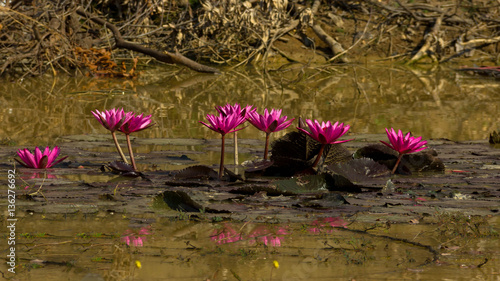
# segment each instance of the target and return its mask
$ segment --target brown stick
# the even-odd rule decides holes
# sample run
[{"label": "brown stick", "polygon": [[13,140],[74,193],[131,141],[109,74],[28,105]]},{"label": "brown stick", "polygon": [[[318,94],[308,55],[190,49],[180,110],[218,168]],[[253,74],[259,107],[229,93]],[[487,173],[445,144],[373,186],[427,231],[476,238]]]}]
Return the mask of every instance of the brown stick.
[{"label": "brown stick", "polygon": [[410,64],[415,62],[422,58],[429,49],[430,49],[433,39],[437,37],[438,33],[442,23],[443,18],[445,14],[444,12],[439,18],[437,18],[435,23],[432,29],[429,33],[424,36],[424,43],[417,53],[405,64]]},{"label": "brown stick", "polygon": [[[312,26],[313,30],[319,38],[323,41],[328,44],[334,56],[341,53],[345,51],[341,44],[339,43],[330,36],[323,30],[319,24],[316,24]],[[338,57],[341,62],[345,63],[349,62],[347,58],[343,57]]]},{"label": "brown stick", "polygon": [[191,60],[191,59],[185,57],[181,54],[177,52],[174,54],[166,51],[162,52],[144,47],[144,46],[125,41],[122,36],[120,32],[116,26],[110,23],[87,12],[81,8],[78,8],[76,11],[78,14],[87,18],[98,24],[106,26],[113,33],[115,40],[115,44],[114,48],[122,48],[134,51],[148,55],[155,58],[159,61],[172,64],[176,64],[185,66],[199,72],[216,73],[221,73],[218,69],[203,65]]}]

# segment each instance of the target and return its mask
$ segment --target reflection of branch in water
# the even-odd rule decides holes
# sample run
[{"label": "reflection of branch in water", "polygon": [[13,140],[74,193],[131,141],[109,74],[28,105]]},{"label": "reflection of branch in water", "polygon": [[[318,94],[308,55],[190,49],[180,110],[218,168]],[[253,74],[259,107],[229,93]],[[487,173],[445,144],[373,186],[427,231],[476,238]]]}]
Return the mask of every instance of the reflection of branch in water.
[{"label": "reflection of branch in water", "polygon": [[[368,104],[369,112],[370,114],[368,115],[371,115],[371,104],[367,95],[365,91],[358,81],[356,68],[354,66],[352,69],[354,73],[354,77],[353,77],[357,93],[358,93],[358,97],[362,95],[363,94]],[[354,126],[355,124],[357,113],[359,102],[359,98],[356,98],[355,106],[354,111],[353,120],[351,126]]]},{"label": "reflection of branch in water", "polygon": [[169,90],[174,91],[192,87],[200,83],[206,82],[214,79],[215,78],[219,77],[220,76],[209,74],[200,74],[192,76],[191,76],[186,79],[182,80],[178,82],[173,82],[169,84],[170,88]]},{"label": "reflection of branch in water", "polygon": [[[418,73],[413,69],[409,69],[410,72],[422,83],[427,94],[430,94],[433,98],[435,102],[437,107],[442,107],[442,105],[441,100],[439,95],[439,91],[442,91],[443,83],[445,81],[440,81],[439,85],[434,88],[432,87],[430,82],[428,78],[424,77]],[[435,68],[433,72],[434,74],[435,72]],[[438,78],[436,77],[436,79],[440,79]]]}]

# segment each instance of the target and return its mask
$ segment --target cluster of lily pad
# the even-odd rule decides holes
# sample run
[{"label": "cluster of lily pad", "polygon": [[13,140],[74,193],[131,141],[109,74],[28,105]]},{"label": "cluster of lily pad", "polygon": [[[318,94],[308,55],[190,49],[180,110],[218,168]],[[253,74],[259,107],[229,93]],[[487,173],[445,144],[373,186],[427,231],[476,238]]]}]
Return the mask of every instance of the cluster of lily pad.
[{"label": "cluster of lily pad", "polygon": [[[221,156],[218,177],[222,179],[224,171],[224,164],[225,138],[227,134],[239,131],[245,128],[239,126],[247,121],[255,127],[266,134],[264,154],[264,160],[268,159],[269,138],[271,133],[280,131],[289,127],[296,118],[288,119],[287,115],[282,115],[282,109],[264,109],[263,114],[259,114],[256,108],[250,105],[243,107],[237,103],[233,105],[215,106],[217,114],[206,114],[207,122],[198,121],[202,124],[221,135]],[[146,129],[154,125],[151,121],[151,115],[146,116],[132,112],[126,112],[122,109],[112,109],[101,112],[97,110],[91,112],[104,128],[111,132],[116,148],[123,161],[128,164],[127,160],[121,149],[116,136],[116,130],[125,134],[131,163],[134,171],[138,171],[136,165],[130,140],[130,134]],[[310,137],[321,144],[319,152],[312,166],[314,168],[319,162],[327,145],[347,142],[354,139],[338,140],[348,132],[350,126],[343,123],[320,122],[316,120],[305,119],[305,124],[300,123],[297,129],[302,133]],[[406,135],[399,129],[397,133],[393,128],[386,130],[389,142],[380,141],[400,154],[392,171],[394,175],[403,155],[420,151],[426,148],[427,141],[423,141],[421,137],[413,137],[409,131]],[[27,168],[42,169],[49,168],[64,160],[67,156],[57,160],[60,150],[57,146],[52,150],[48,147],[42,152],[37,146],[33,154],[27,149],[20,149],[17,153],[21,161],[15,160]]]}]

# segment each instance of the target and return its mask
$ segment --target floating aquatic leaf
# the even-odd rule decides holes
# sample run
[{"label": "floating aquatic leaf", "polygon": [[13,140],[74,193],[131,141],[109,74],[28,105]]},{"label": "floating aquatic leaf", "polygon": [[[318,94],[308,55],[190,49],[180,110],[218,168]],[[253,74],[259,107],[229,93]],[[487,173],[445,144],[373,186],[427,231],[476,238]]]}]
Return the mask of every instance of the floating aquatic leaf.
[{"label": "floating aquatic leaf", "polygon": [[[442,160],[437,157],[437,152],[431,148],[412,154],[407,154],[402,157],[401,162],[397,170],[398,173],[403,174],[411,174],[412,172],[431,171],[442,172],[445,168]],[[371,144],[357,150],[354,155],[355,158],[363,158],[363,157],[372,159],[377,162],[384,165],[389,168],[393,168],[397,160],[398,154],[393,150],[381,144]]]},{"label": "floating aquatic leaf", "polygon": [[354,159],[350,161],[330,165],[328,168],[329,169],[337,174],[341,175],[353,182],[362,182],[368,180],[373,177],[385,176],[390,174],[390,171],[387,167],[368,158],[361,158],[359,159]]},{"label": "floating aquatic leaf", "polygon": [[203,209],[202,205],[196,202],[192,199],[190,195],[183,191],[175,190],[171,191],[170,190],[163,192],[162,196],[165,202],[171,209],[186,212],[200,212],[201,209]]},{"label": "floating aquatic leaf", "polygon": [[500,133],[498,133],[495,131],[494,131],[490,134],[489,139],[489,143],[492,144],[500,144]]},{"label": "floating aquatic leaf", "polygon": [[[321,144],[310,137],[298,132],[291,132],[272,143],[272,152],[271,159],[274,163],[273,168],[268,170],[275,173],[273,175],[288,176],[292,176],[298,172],[305,170],[311,167],[314,159],[320,151]],[[346,161],[351,158],[351,153],[341,144],[332,144],[326,146],[323,156],[324,156],[324,163],[329,164]]]},{"label": "floating aquatic leaf", "polygon": [[245,168],[245,173],[250,173],[261,172],[270,167],[274,164],[274,161],[270,160],[265,160],[259,159],[261,160],[251,161],[247,161],[242,164]]},{"label": "floating aquatic leaf", "polygon": [[174,177],[176,179],[202,179],[213,180],[218,179],[218,175],[216,171],[211,168],[207,166],[201,165],[194,165],[196,166],[191,166],[179,171]]},{"label": "floating aquatic leaf", "polygon": [[[130,165],[126,163],[118,161],[114,161],[109,164],[108,167],[111,168],[112,172],[120,174],[121,176],[132,177],[143,177],[144,179],[148,179],[143,173],[135,171],[133,167]],[[102,172],[106,169],[101,168]]]},{"label": "floating aquatic leaf", "polygon": [[361,188],[357,185],[344,176],[342,175],[331,173],[325,173],[322,175],[324,175],[327,185],[327,189],[330,191],[336,191],[357,192],[361,192]]},{"label": "floating aquatic leaf", "polygon": [[306,176],[298,177],[288,179],[280,180],[273,182],[277,189],[284,192],[291,192],[296,194],[313,192],[326,191],[327,189],[327,183],[324,175],[310,175]]}]

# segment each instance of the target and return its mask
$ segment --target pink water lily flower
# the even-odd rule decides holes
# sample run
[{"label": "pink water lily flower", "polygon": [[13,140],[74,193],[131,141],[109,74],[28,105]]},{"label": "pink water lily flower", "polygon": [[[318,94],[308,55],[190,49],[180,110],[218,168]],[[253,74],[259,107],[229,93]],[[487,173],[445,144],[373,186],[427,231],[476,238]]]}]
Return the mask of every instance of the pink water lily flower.
[{"label": "pink water lily flower", "polygon": [[227,115],[222,114],[216,115],[207,114],[206,117],[209,123],[208,124],[204,122],[200,121],[199,122],[210,129],[221,134],[221,156],[219,172],[219,179],[221,179],[223,175],[224,168],[223,163],[224,165],[225,139],[225,135],[229,133],[238,131],[244,128],[237,129],[235,128],[246,121],[246,117],[241,114],[236,112],[234,112]]},{"label": "pink water lily flower", "polygon": [[258,129],[266,133],[266,139],[265,146],[264,159],[267,160],[269,140],[270,133],[279,131],[289,127],[295,118],[287,120],[287,116],[281,116],[282,110],[271,109],[270,114],[267,108],[266,108],[263,115],[259,114],[255,111],[252,111],[247,114],[247,120],[254,126]]},{"label": "pink water lily flower", "polygon": [[21,161],[14,159],[19,163],[25,167],[29,168],[38,169],[42,169],[49,168],[59,163],[68,157],[67,156],[63,157],[56,161],[55,161],[59,154],[61,149],[57,146],[52,150],[47,146],[43,152],[36,146],[34,153],[31,153],[27,148],[18,150],[17,153],[19,157],[23,160]]},{"label": "pink water lily flower", "polygon": [[264,132],[268,133],[280,131],[290,126],[292,122],[296,119],[294,118],[287,120],[287,116],[281,116],[282,110],[272,109],[270,113],[267,108],[264,110],[264,114],[259,114],[255,111],[248,113],[247,120],[254,126],[258,129]]},{"label": "pink water lily flower", "polygon": [[397,161],[391,173],[394,174],[400,162],[403,155],[420,151],[426,149],[427,141],[421,141],[422,137],[418,137],[418,138],[411,136],[411,132],[408,132],[405,136],[400,129],[397,134],[394,129],[388,130],[386,127],[386,132],[390,143],[380,141],[387,146],[398,152],[399,154]]},{"label": "pink water lily flower", "polygon": [[248,105],[242,108],[240,104],[236,103],[232,105],[228,103],[224,106],[216,106],[215,108],[221,115],[228,116],[235,113],[247,117],[250,112],[253,112],[257,109],[252,109],[253,105]]},{"label": "pink water lily flower", "polygon": [[112,132],[114,132],[120,128],[124,124],[128,122],[133,116],[133,112],[129,112],[125,113],[123,108],[119,110],[114,108],[115,109],[107,110],[100,112],[99,110],[91,111],[94,116],[104,127]]},{"label": "pink water lily flower", "polygon": [[92,111],[92,113],[97,120],[107,129],[111,132],[114,143],[117,150],[120,156],[124,162],[128,164],[128,162],[118,142],[115,132],[122,127],[122,125],[128,122],[133,116],[133,112],[129,112],[125,113],[123,109],[119,109],[113,108],[115,109],[107,110],[101,112],[98,110]]},{"label": "pink water lily flower", "polygon": [[332,125],[330,121],[320,123],[316,120],[313,121],[309,119],[306,119],[305,123],[309,126],[309,131],[305,129],[297,127],[298,130],[304,133],[322,144],[318,155],[315,161],[311,167],[315,167],[318,163],[323,153],[324,147],[328,144],[345,143],[354,139],[344,140],[338,141],[338,137],[339,138],[346,134],[350,127],[350,125],[345,125],[342,123],[337,122]]},{"label": "pink water lily flower", "polygon": [[[242,108],[240,104],[236,103],[232,105],[228,103],[224,106],[216,106],[215,108],[219,113],[219,114],[224,116],[226,117],[231,115],[234,114],[240,115],[247,118],[249,113],[255,111],[255,109],[252,109],[253,105],[248,105]],[[239,157],[238,152],[238,134],[235,130],[233,138],[234,150],[234,162],[236,166],[239,162],[238,157]]]},{"label": "pink water lily flower", "polygon": [[236,113],[233,113],[226,116],[222,114],[216,115],[208,114],[206,115],[207,123],[200,121],[199,122],[207,127],[212,130],[219,133],[224,136],[224,135],[241,130],[244,128],[234,129],[246,121],[246,117]]},{"label": "pink water lily flower", "polygon": [[131,115],[130,119],[121,126],[118,130],[124,133],[125,134],[132,134],[130,133],[141,131],[155,125],[155,123],[151,123],[152,114],[144,117],[143,114],[141,114],[136,116],[134,112],[129,112],[126,114],[131,114]]}]

